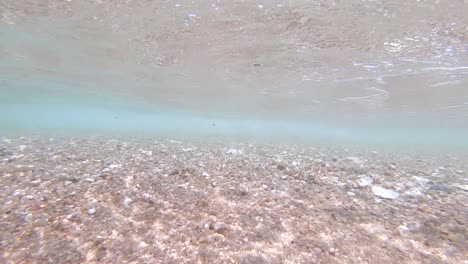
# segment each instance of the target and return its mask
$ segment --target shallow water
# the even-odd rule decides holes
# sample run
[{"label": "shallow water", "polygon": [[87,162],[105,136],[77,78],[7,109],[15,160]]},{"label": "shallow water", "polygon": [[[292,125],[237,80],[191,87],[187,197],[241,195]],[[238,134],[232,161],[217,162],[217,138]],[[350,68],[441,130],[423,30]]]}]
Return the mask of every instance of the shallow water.
[{"label": "shallow water", "polygon": [[183,136],[233,137],[253,140],[278,139],[282,141],[343,143],[403,146],[411,145],[440,149],[465,149],[468,145],[468,97],[467,80],[468,68],[467,19],[468,5],[462,1],[210,1],[152,1],[143,3],[136,1],[4,1],[0,2],[1,21],[0,26],[0,126],[4,133],[56,133],[171,134]]},{"label": "shallow water", "polygon": [[192,1],[172,0],[0,0],[0,253],[0,263],[346,263],[463,263],[466,259],[468,184],[468,4],[466,0],[349,0]]}]

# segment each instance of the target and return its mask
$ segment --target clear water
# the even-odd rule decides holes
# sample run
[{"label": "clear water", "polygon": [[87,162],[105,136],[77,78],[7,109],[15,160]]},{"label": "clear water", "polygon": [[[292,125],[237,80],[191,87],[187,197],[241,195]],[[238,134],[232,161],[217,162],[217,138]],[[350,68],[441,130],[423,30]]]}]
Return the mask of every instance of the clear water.
[{"label": "clear water", "polygon": [[278,140],[282,142],[302,142],[394,146],[414,146],[437,149],[465,150],[468,146],[468,5],[462,1],[153,1],[15,1],[1,0],[0,6],[0,127],[2,134],[61,133],[148,135],[166,135],[186,137],[231,137],[252,140]]},{"label": "clear water", "polygon": [[0,263],[452,263],[467,263],[466,252],[468,181],[468,0],[13,0],[0,0]]}]

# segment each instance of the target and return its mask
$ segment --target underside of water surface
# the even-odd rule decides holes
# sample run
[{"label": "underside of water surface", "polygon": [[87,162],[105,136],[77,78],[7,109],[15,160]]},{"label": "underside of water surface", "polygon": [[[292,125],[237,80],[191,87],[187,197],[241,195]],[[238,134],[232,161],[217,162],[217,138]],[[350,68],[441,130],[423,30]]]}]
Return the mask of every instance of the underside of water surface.
[{"label": "underside of water surface", "polygon": [[211,1],[113,1],[109,0],[45,1],[17,1],[1,0],[0,8],[0,133],[5,134],[57,133],[197,137],[226,137],[252,141],[267,139],[282,142],[373,145],[408,147],[415,146],[438,149],[465,150],[468,146],[468,5],[463,1]]}]

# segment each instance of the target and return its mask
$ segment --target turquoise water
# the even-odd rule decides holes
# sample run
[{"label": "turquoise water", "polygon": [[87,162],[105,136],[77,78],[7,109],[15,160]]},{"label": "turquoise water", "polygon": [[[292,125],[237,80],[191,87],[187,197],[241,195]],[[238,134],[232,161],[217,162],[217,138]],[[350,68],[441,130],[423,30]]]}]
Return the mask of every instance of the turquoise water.
[{"label": "turquoise water", "polygon": [[425,128],[410,126],[397,128],[394,124],[381,125],[369,124],[360,127],[343,124],[334,124],[330,122],[307,122],[267,119],[253,119],[246,116],[225,117],[221,114],[216,115],[198,114],[175,109],[135,106],[128,102],[117,102],[105,104],[88,102],[84,96],[78,100],[60,98],[59,102],[22,102],[11,100],[5,100],[0,107],[0,114],[1,129],[6,136],[14,134],[21,136],[34,134],[67,135],[94,135],[160,137],[181,138],[221,138],[245,141],[290,143],[346,145],[359,145],[367,147],[428,148],[443,150],[465,150],[468,145],[467,137],[465,129]]},{"label": "turquoise water", "polygon": [[[371,146],[413,147],[463,151],[468,149],[468,94],[466,90],[467,63],[462,54],[450,56],[444,63],[429,63],[417,73],[402,74],[393,68],[362,74],[344,67],[333,71],[345,77],[337,79],[325,78],[327,64],[320,72],[304,77],[304,68],[296,69],[303,81],[290,81],[291,70],[287,74],[257,70],[264,65],[246,62],[248,72],[244,75],[227,73],[220,77],[217,62],[199,60],[193,65],[196,56],[192,54],[189,59],[166,66],[150,67],[138,55],[143,51],[126,39],[132,32],[109,32],[104,25],[80,24],[84,16],[75,15],[68,19],[39,17],[31,22],[11,22],[4,20],[0,25],[0,129],[0,135],[58,134],[152,136],[199,138],[228,138],[236,140]],[[307,83],[315,75],[317,79],[316,90],[305,91]],[[311,103],[318,111],[306,112]],[[381,88],[385,80],[393,86]],[[435,78],[433,83],[422,83],[429,79]],[[398,58],[401,63],[409,58]],[[367,70],[378,66],[365,66]],[[379,58],[376,51],[375,63]],[[379,92],[369,95],[369,91]],[[430,97],[425,91],[431,91]]]}]

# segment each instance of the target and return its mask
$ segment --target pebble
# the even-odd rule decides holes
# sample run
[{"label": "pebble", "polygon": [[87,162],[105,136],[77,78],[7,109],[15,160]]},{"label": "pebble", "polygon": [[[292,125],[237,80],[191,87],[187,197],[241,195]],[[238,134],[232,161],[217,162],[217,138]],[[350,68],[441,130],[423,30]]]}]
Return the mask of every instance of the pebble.
[{"label": "pebble", "polygon": [[277,167],[278,170],[285,170],[286,168],[284,165],[278,164]]},{"label": "pebble", "polygon": [[452,189],[449,187],[445,185],[441,184],[435,184],[433,185],[428,189],[435,190],[448,193],[452,192]]},{"label": "pebble", "polygon": [[23,151],[28,147],[24,145],[20,145],[16,148],[20,151]]},{"label": "pebble", "polygon": [[15,171],[18,172],[28,172],[32,170],[33,170],[34,167],[32,166],[21,165],[17,165],[16,167],[15,165]]},{"label": "pebble", "polygon": [[356,193],[349,191],[348,190],[347,195],[351,196],[355,196],[356,194]]},{"label": "pebble", "polygon": [[21,198],[24,200],[32,200],[34,197],[31,195],[26,195]]},{"label": "pebble", "polygon": [[150,157],[154,154],[153,153],[150,149],[150,151],[146,151],[143,150],[141,151],[143,155],[144,154]]},{"label": "pebble", "polygon": [[16,197],[17,196],[23,196],[24,194],[24,190],[15,190],[12,195],[12,196]]},{"label": "pebble", "polygon": [[407,234],[411,231],[410,230],[405,224],[400,225],[398,228],[397,228],[401,235],[402,234]]},{"label": "pebble", "polygon": [[87,211],[88,215],[94,215],[96,213],[96,209],[94,208],[92,208]]},{"label": "pebble", "polygon": [[395,199],[399,197],[399,194],[396,192],[392,190],[388,189],[378,186],[373,186],[371,189],[371,190],[376,196],[387,199]]},{"label": "pebble", "polygon": [[364,162],[361,158],[357,157],[349,156],[351,157],[346,157],[346,161],[347,160],[354,162],[356,164],[360,165],[364,163]]},{"label": "pebble", "polygon": [[112,170],[115,169],[120,168],[123,166],[120,164],[111,164],[107,167]]},{"label": "pebble", "polygon": [[240,153],[238,150],[234,149],[229,149],[227,152],[227,154],[236,155]]},{"label": "pebble", "polygon": [[450,232],[448,235],[448,239],[453,242],[462,243],[463,243],[464,239],[464,235],[463,234]]},{"label": "pebble", "polygon": [[129,197],[125,197],[125,198],[123,202],[124,205],[127,206],[134,201],[130,198]]},{"label": "pebble", "polygon": [[224,231],[227,230],[227,225],[225,223],[221,222],[216,222],[213,226],[213,230],[219,233]]},{"label": "pebble", "polygon": [[92,178],[85,178],[83,181],[91,183],[96,181]]},{"label": "pebble", "polygon": [[423,194],[420,190],[416,188],[413,188],[405,192],[406,195],[414,197],[422,196]]},{"label": "pebble", "polygon": [[367,176],[362,176],[357,182],[360,187],[365,187],[370,185],[373,184],[373,179],[371,177]]},{"label": "pebble", "polygon": [[431,181],[428,179],[423,177],[417,176],[413,176],[414,179],[420,183],[425,184],[429,183]]}]

